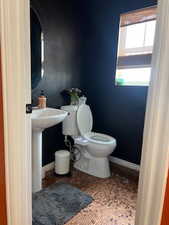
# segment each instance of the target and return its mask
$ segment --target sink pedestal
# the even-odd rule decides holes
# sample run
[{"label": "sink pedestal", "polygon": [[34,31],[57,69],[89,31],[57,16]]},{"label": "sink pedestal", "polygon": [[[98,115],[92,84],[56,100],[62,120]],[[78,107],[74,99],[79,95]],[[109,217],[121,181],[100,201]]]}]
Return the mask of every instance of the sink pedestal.
[{"label": "sink pedestal", "polygon": [[38,107],[34,107],[32,113],[31,117],[32,123],[32,192],[36,192],[41,190],[42,188],[42,132],[46,129],[55,125],[63,121],[67,115],[68,113],[63,110],[58,109],[50,108],[39,109]]},{"label": "sink pedestal", "polygon": [[32,131],[32,191],[33,193],[41,190],[42,188],[42,131],[44,130],[38,129]]}]

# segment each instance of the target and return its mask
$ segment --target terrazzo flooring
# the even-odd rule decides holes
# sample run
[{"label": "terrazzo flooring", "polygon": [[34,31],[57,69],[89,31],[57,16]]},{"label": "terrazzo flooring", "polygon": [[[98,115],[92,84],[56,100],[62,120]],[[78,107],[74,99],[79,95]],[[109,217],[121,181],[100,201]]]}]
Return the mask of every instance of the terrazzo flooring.
[{"label": "terrazzo flooring", "polygon": [[94,198],[94,201],[88,206],[66,223],[66,225],[134,225],[135,213],[136,209],[137,187],[138,180],[133,178],[132,176],[124,176],[124,174],[118,173],[116,169],[112,174],[111,178],[103,179],[94,177],[86,174],[77,170],[73,169],[72,176],[70,177],[56,177],[52,171],[47,176],[43,181],[43,186],[46,187],[56,182],[62,181],[71,184],[76,187],[90,195]]}]

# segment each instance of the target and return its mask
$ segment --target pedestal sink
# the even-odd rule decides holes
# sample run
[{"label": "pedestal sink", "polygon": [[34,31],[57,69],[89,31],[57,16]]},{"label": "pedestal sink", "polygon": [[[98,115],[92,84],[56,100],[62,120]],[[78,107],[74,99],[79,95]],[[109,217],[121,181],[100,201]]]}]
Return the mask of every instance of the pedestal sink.
[{"label": "pedestal sink", "polygon": [[32,192],[36,192],[42,189],[42,133],[45,129],[53,126],[63,121],[67,115],[68,113],[64,111],[59,109],[49,108],[41,109],[37,108],[33,108],[31,119],[32,121]]}]

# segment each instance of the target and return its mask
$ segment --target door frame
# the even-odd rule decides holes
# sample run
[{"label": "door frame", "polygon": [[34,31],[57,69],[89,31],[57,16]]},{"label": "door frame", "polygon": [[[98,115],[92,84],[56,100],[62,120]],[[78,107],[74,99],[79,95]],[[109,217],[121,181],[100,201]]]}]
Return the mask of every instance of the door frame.
[{"label": "door frame", "polygon": [[165,192],[168,172],[169,164],[169,103],[168,99],[169,93],[169,72],[168,68],[169,48],[169,0],[158,0],[158,12],[156,33],[154,50],[152,62],[152,77],[148,93],[145,122],[143,140],[142,154],[140,174],[138,196],[137,203],[136,220],[135,225],[158,225],[161,223],[161,219]]},{"label": "door frame", "polygon": [[[3,98],[4,114],[5,146],[6,182],[8,225],[32,225],[31,178],[31,116],[25,113],[25,104],[31,102],[30,59],[30,20],[29,9],[30,5],[29,0],[0,0],[0,36],[2,59]],[[158,9],[159,14],[158,17],[155,45],[153,57],[153,62],[152,79],[149,90],[146,113],[143,146],[141,165],[138,196],[136,218],[135,225],[160,225],[166,184],[169,161],[169,103],[168,99],[169,89],[169,74],[168,70],[169,46],[169,0],[159,0]]]},{"label": "door frame", "polygon": [[4,117],[4,132],[5,154],[6,189],[7,209],[7,213],[8,225],[32,225],[32,209],[31,160],[31,119],[30,114],[26,114],[26,104],[31,102],[31,83],[30,60],[30,29],[29,0],[17,0],[13,1],[9,0],[0,0],[0,38],[2,66],[3,103]]}]

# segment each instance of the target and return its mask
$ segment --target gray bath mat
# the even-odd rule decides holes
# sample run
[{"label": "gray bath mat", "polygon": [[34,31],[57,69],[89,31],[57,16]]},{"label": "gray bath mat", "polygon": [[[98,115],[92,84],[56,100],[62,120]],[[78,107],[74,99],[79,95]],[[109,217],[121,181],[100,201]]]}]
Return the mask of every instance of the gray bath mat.
[{"label": "gray bath mat", "polygon": [[67,221],[77,214],[80,210],[84,208],[93,201],[92,197],[91,197],[78,189],[68,184],[62,183],[59,183],[52,185],[49,187],[44,189],[39,192],[33,194],[33,225],[62,225],[66,223]]}]

